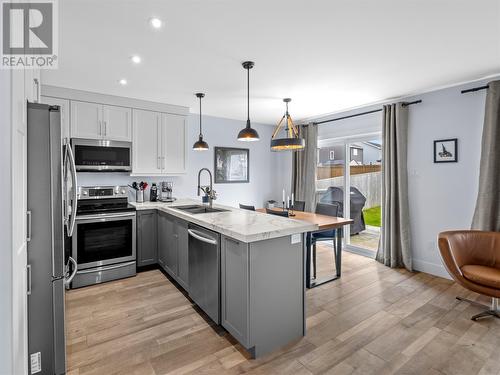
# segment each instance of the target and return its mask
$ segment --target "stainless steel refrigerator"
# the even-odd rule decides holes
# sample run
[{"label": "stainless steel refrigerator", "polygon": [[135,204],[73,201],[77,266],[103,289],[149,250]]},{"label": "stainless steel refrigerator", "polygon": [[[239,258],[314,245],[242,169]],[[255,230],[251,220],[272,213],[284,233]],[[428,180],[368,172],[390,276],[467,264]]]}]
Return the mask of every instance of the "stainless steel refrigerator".
[{"label": "stainless steel refrigerator", "polygon": [[76,209],[76,172],[71,147],[66,147],[61,137],[60,107],[28,102],[27,149],[27,199],[28,221],[27,233],[28,273],[28,367],[31,374],[64,374],[66,358],[65,347],[64,304],[65,287],[77,271],[75,262],[70,273],[72,259],[65,254],[65,238],[72,236]]}]

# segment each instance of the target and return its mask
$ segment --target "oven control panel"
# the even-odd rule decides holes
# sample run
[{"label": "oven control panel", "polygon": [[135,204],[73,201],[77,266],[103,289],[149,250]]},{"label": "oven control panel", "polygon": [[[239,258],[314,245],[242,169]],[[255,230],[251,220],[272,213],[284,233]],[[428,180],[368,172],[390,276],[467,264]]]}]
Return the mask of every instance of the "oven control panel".
[{"label": "oven control panel", "polygon": [[121,198],[128,198],[128,186],[85,186],[83,187],[78,187],[77,196],[78,199],[98,199]]}]

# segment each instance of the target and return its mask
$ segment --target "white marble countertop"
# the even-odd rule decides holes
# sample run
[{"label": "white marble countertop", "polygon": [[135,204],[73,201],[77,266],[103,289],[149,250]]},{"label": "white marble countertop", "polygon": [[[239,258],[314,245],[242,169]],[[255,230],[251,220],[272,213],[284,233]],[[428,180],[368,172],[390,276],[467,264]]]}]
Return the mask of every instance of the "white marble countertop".
[{"label": "white marble countertop", "polygon": [[174,208],[178,206],[196,204],[201,204],[200,201],[189,199],[180,199],[172,203],[154,202],[147,202],[141,203],[129,202],[138,210],[156,209],[217,232],[243,242],[252,242],[316,230],[318,226],[308,222],[252,211],[226,206],[214,204],[213,208],[219,208],[229,210],[224,212],[192,214]]}]

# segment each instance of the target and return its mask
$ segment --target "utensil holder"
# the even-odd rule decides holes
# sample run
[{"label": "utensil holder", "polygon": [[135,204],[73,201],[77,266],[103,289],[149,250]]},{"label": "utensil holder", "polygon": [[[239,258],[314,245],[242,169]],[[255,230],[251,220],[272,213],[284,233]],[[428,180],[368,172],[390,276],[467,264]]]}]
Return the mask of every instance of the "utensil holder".
[{"label": "utensil holder", "polygon": [[139,203],[143,203],[144,201],[144,191],[142,190],[137,190],[136,193],[136,202]]}]

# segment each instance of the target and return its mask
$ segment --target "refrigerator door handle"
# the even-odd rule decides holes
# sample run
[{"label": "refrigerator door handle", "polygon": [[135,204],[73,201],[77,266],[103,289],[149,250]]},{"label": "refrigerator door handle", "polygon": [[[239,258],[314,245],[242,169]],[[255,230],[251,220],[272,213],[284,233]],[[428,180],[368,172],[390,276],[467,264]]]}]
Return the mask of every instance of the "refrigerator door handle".
[{"label": "refrigerator door handle", "polygon": [[77,262],[71,257],[69,257],[68,264],[67,268],[68,267],[69,269],[69,262],[71,262],[72,263],[74,268],[73,269],[72,273],[69,277],[65,278],[65,285],[69,285],[71,283],[77,272]]},{"label": "refrigerator door handle", "polygon": [[32,291],[31,287],[32,279],[31,270],[31,266],[29,263],[27,266],[27,294],[28,296],[31,295],[31,291]]},{"label": "refrigerator door handle", "polygon": [[68,158],[67,160],[70,164],[70,168],[72,177],[72,194],[73,192],[71,210],[72,211],[68,212],[67,227],[68,236],[71,237],[73,233],[76,218],[77,202],[77,184],[76,167],[73,153],[70,144],[66,140],[66,147]]},{"label": "refrigerator door handle", "polygon": [[32,214],[30,210],[29,210],[26,212],[27,216],[27,228],[26,241],[29,242],[31,241],[32,229]]}]

